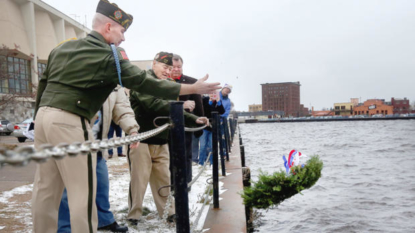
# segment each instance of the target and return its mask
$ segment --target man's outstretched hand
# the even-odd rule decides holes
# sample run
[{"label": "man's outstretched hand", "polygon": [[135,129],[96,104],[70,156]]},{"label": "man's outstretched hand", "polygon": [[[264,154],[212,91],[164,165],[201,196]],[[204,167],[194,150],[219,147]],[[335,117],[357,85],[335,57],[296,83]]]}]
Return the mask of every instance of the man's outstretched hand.
[{"label": "man's outstretched hand", "polygon": [[199,94],[208,94],[220,89],[221,89],[221,87],[219,82],[211,83],[206,82],[207,78],[208,80],[209,75],[208,74],[203,77],[204,78],[199,79],[196,83],[190,85],[188,84],[182,84],[181,86],[180,95]]},{"label": "man's outstretched hand", "polygon": [[197,81],[197,82],[193,84],[195,86],[195,90],[196,94],[208,94],[220,89],[221,89],[220,83],[219,82],[211,83],[207,83],[206,80],[208,79],[209,75],[207,74],[202,78]]}]

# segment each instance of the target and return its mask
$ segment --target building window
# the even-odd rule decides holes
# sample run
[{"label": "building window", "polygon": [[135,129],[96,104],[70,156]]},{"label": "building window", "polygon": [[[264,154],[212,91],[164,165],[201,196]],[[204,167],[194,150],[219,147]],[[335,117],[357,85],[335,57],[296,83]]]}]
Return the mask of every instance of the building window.
[{"label": "building window", "polygon": [[347,108],[345,106],[341,106],[341,109],[344,110]]},{"label": "building window", "polygon": [[31,93],[31,78],[30,61],[14,57],[0,56],[0,65],[1,63],[0,72],[0,93],[11,94],[21,94],[26,95]]},{"label": "building window", "polygon": [[46,64],[42,63],[38,63],[38,79],[40,80],[46,68]]}]

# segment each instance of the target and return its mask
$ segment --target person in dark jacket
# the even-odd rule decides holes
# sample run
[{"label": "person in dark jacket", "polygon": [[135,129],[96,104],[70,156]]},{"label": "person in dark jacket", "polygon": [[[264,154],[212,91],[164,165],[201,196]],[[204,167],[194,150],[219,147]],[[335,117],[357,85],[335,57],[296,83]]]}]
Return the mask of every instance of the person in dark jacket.
[{"label": "person in dark jacket", "polygon": [[[210,120],[208,121],[212,121],[212,112],[216,111],[220,114],[226,113],[225,112],[225,110],[221,102],[220,97],[218,93],[214,94],[211,94],[202,98],[203,102],[205,116]],[[200,165],[204,165],[210,152],[212,151],[212,129],[210,128],[206,128],[203,130],[203,134],[200,139],[199,163]],[[213,161],[212,155],[210,159],[211,164]]]},{"label": "person in dark jacket", "polygon": [[[166,188],[161,190],[159,195],[159,188],[170,185],[170,174],[169,165],[170,155],[168,146],[169,130],[166,130],[158,134],[141,142],[139,148],[133,148],[128,151],[128,159],[130,171],[130,189],[128,201],[129,201],[129,210],[127,218],[131,223],[136,224],[142,215],[143,209],[143,199],[149,182],[151,188],[155,204],[160,217],[162,217],[169,193],[171,189]],[[170,110],[170,105],[168,100],[137,92],[131,90],[130,95],[130,101],[137,121],[140,126],[139,132],[143,132],[155,129],[153,121],[156,117],[165,116],[169,116]],[[172,53],[160,52],[155,57],[153,63],[153,69],[148,71],[151,75],[161,79],[168,79],[172,68]],[[184,118],[187,126],[195,127],[198,124],[207,124],[209,120],[205,117],[199,117],[184,111]],[[175,215],[175,207],[173,203],[168,211],[169,215],[168,221],[172,221]],[[161,120],[156,123],[160,125],[168,122]]]},{"label": "person in dark jacket", "polygon": [[[197,159],[198,155],[192,155],[192,149],[193,137],[196,137],[195,140],[197,140],[197,146],[200,139],[198,139],[204,131],[199,131],[194,133],[196,136],[191,132],[185,132],[185,144],[187,177],[188,184],[192,179],[192,160],[196,162],[198,161]],[[200,94],[192,94],[190,95],[183,95],[179,97],[179,101],[184,101],[184,109],[188,112],[193,114],[197,116],[204,116],[203,106],[202,99]],[[183,59],[178,54],[173,54],[173,68],[171,74],[172,79],[176,82],[179,83],[191,84],[196,83],[197,79],[184,75],[183,74]]]}]

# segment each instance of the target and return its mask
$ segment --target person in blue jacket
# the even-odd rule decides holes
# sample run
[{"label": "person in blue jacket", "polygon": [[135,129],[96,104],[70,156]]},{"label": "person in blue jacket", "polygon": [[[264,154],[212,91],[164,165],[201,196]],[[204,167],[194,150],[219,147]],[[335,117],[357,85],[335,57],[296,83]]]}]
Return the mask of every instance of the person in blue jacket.
[{"label": "person in blue jacket", "polygon": [[[225,110],[221,101],[219,95],[213,94],[211,94],[207,96],[203,96],[202,100],[204,109],[205,116],[209,119],[210,122],[212,122],[212,112],[216,111],[220,114],[224,114]],[[200,165],[204,165],[210,152],[212,151],[212,128],[208,127],[203,130],[203,134],[200,138],[199,163]],[[213,161],[212,155],[210,158],[211,165]]]},{"label": "person in blue jacket", "polygon": [[225,129],[224,120],[228,120],[227,119],[231,110],[231,101],[229,97],[229,95],[232,91],[232,85],[227,84],[226,83],[220,92],[220,99],[225,110],[225,111],[221,116],[219,130],[220,128],[220,139],[222,142],[222,146],[221,148],[223,157],[224,155],[225,157],[227,152],[226,150]]}]

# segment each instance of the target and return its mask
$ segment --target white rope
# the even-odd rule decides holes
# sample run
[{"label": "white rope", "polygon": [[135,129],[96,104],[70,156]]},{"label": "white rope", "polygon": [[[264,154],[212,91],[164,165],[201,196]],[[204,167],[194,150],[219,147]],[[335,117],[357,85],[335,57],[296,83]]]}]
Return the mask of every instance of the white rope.
[{"label": "white rope", "polygon": [[212,153],[213,152],[210,152],[204,164],[203,168],[199,171],[198,175],[196,175],[195,179],[194,177],[192,181],[188,183],[188,187],[190,187],[194,184],[204,171],[208,163],[207,160],[208,162],[210,157]]},{"label": "white rope", "polygon": [[198,215],[193,223],[193,225],[191,231],[191,232],[195,232],[194,231],[198,224],[198,222],[202,214],[204,208],[207,202],[211,190],[213,186],[212,184],[209,184],[209,188],[208,191],[205,196],[203,205],[202,206],[200,210]]},{"label": "white rope", "polygon": [[[195,128],[191,128],[185,127],[185,131],[188,132],[194,132],[202,130],[206,128],[208,126],[206,125],[203,126]],[[211,127],[210,124],[209,126]]]}]

